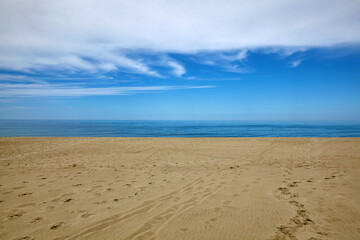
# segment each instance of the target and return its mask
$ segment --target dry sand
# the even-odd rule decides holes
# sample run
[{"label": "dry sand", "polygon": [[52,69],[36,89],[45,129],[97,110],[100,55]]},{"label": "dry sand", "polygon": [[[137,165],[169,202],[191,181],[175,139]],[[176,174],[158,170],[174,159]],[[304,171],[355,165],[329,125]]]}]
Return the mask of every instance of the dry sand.
[{"label": "dry sand", "polygon": [[247,239],[360,239],[360,138],[207,138],[7,138],[0,138],[1,179],[0,194],[0,239]]}]

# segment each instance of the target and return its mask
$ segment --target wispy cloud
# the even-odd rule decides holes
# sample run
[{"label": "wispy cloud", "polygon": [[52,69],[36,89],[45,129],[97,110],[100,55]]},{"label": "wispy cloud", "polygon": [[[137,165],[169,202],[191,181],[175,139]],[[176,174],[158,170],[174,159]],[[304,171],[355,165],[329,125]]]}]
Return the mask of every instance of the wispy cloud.
[{"label": "wispy cloud", "polygon": [[290,63],[290,67],[294,68],[298,66],[302,63],[303,60],[302,59],[298,59],[298,60],[293,61]]},{"label": "wispy cloud", "polygon": [[240,51],[233,53],[222,53],[219,55],[221,59],[227,60],[232,62],[233,61],[241,61],[246,59],[248,55],[248,50],[246,49],[241,49]]},{"label": "wispy cloud", "polygon": [[231,65],[231,64],[224,66],[224,70],[228,72],[239,73],[243,74],[248,73],[252,71],[249,67],[242,66],[235,64]]},{"label": "wispy cloud", "polygon": [[309,47],[301,46],[296,46],[298,47],[290,46],[281,46],[283,47],[276,46],[278,47],[270,46],[272,47],[258,48],[257,51],[266,54],[276,54],[281,58],[286,58],[296,53],[301,53],[307,50],[308,48]]},{"label": "wispy cloud", "polygon": [[114,53],[102,53],[101,55],[91,56],[96,61],[100,62],[99,66],[109,66],[109,70],[115,70],[113,69],[123,68],[129,70],[130,72],[139,73],[156,77],[162,77],[157,71],[153,70],[147,65],[144,63],[143,59],[139,58],[135,59],[132,59],[123,55]]},{"label": "wispy cloud", "polygon": [[12,74],[4,74],[0,73],[0,82],[22,82],[39,83],[46,83],[46,81],[44,81],[38,78],[24,75]]},{"label": "wispy cloud", "polygon": [[210,78],[206,78],[190,77],[186,77],[188,78],[184,78],[188,80],[205,81],[237,81],[242,80],[244,79],[240,77],[236,77],[230,78],[226,77]]},{"label": "wispy cloud", "polygon": [[39,73],[55,71],[66,71],[70,74],[85,73],[95,74],[101,72],[108,72],[118,70],[123,70],[128,72],[147,75],[157,77],[162,77],[159,73],[153,70],[142,61],[142,59],[132,59],[121,54],[109,53],[96,54],[91,52],[82,54],[82,57],[72,54],[63,55],[60,53],[47,56],[37,56],[36,54],[29,56],[24,56],[20,54],[13,55],[9,58],[5,55],[0,58],[0,68],[28,73]]},{"label": "wispy cloud", "polygon": [[180,77],[186,73],[186,71],[184,67],[185,66],[183,66],[177,62],[173,61],[169,61],[168,64],[170,66],[173,68],[173,74],[178,77]]},{"label": "wispy cloud", "polygon": [[253,70],[246,64],[246,60],[249,54],[248,49],[239,49],[241,50],[221,51],[211,51],[201,52],[193,57],[194,61],[202,64],[208,65],[222,69],[223,71],[235,73],[242,73],[242,74],[251,72]]},{"label": "wispy cloud", "polygon": [[77,76],[69,77],[68,74],[36,75],[12,74],[0,73],[0,84],[14,84],[15,87],[22,83],[27,84],[31,83],[44,84],[44,85],[54,83],[56,82],[59,83],[71,85],[75,84],[80,85],[97,85],[101,84],[112,85],[122,83],[137,82],[133,79],[124,79],[116,77],[104,75],[92,75],[90,74],[82,76]]},{"label": "wispy cloud", "polygon": [[111,95],[126,95],[139,93],[152,92],[165,91],[176,90],[195,89],[208,88],[212,88],[215,86],[194,86],[190,85],[186,86],[147,86],[125,87],[93,87],[75,86],[60,84],[0,84],[0,97],[4,98],[15,97],[63,97],[88,96]]}]

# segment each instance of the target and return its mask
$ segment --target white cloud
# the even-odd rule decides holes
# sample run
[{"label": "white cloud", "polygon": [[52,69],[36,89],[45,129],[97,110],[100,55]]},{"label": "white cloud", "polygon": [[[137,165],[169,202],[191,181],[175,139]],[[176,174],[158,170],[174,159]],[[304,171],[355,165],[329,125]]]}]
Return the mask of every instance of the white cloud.
[{"label": "white cloud", "polygon": [[51,55],[43,56],[40,54],[35,53],[30,55],[12,54],[8,55],[6,53],[0,57],[0,68],[31,73],[32,72],[40,72],[45,69],[62,70],[66,70],[72,72],[84,71],[90,73],[95,73],[101,71],[107,72],[119,69],[127,70],[129,72],[143,74],[156,77],[162,77],[159,73],[151,69],[139,59],[135,60],[122,55],[116,55],[112,53],[104,53],[100,54],[88,53],[78,54],[80,55],[94,59],[96,62],[87,61],[83,59],[75,54],[52,53],[50,49]]},{"label": "white cloud", "polygon": [[238,51],[229,51],[205,52],[201,52],[194,56],[193,60],[197,62],[215,67],[218,67],[227,72],[240,73],[248,73],[253,70],[246,64],[246,58],[247,60],[249,50],[246,49],[242,49]]},{"label": "white cloud", "polygon": [[294,47],[290,46],[291,47],[270,47],[259,49],[257,50],[259,51],[266,54],[276,54],[280,56],[281,58],[285,58],[290,56],[294,54],[295,53],[303,52],[307,50],[307,47],[301,46],[303,47],[296,46],[298,47]]},{"label": "white cloud", "polygon": [[174,61],[169,61],[168,64],[170,66],[173,68],[173,74],[177,76],[177,77],[181,77],[182,75],[186,73],[186,71],[184,67],[180,64]]},{"label": "white cloud", "polygon": [[[277,46],[282,49],[291,49],[295,46],[303,47],[314,46],[327,46],[339,43],[360,41],[360,3],[356,0],[339,1],[335,0],[296,0],[292,1],[280,0],[267,0],[247,1],[232,0],[224,1],[207,0],[195,2],[190,0],[178,1],[170,1],[164,0],[154,1],[132,0],[134,1],[100,0],[46,0],[0,0],[0,68],[22,71],[29,71],[46,67],[52,67],[75,71],[84,71],[91,72],[124,69],[133,72],[158,77],[163,77],[140,59],[132,59],[123,54],[122,49],[147,49],[157,52],[191,52],[205,50],[247,49],[271,46]],[[174,74],[181,75],[183,69],[175,67]],[[246,52],[239,52],[238,58],[246,57]],[[94,59],[94,62],[85,60],[84,57]]]},{"label": "white cloud", "polygon": [[303,60],[301,59],[293,61],[290,63],[290,67],[294,68],[298,66],[302,63]]},{"label": "white cloud", "polygon": [[0,72],[0,82],[24,82],[41,83],[46,83],[43,80],[32,77],[22,75],[8,74],[1,74]]},{"label": "white cloud", "polygon": [[87,96],[110,95],[125,95],[139,93],[159,91],[174,90],[193,89],[208,88],[212,88],[215,86],[152,86],[130,87],[96,87],[94,88],[90,87],[74,86],[62,84],[0,84],[0,98],[23,97],[40,97],[81,96]]},{"label": "white cloud", "polygon": [[297,0],[293,1],[279,0],[269,0],[245,1],[233,0],[223,1],[205,0],[194,4],[192,0],[176,1],[144,1],[140,0],[126,1],[109,0],[105,2],[100,0],[69,0],[58,1],[52,0],[1,0],[1,31],[5,36],[3,43],[11,39],[14,45],[29,46],[36,48],[41,48],[45,45],[50,45],[62,50],[87,49],[89,45],[104,48],[112,47],[129,48],[146,48],[160,50],[181,51],[205,49],[222,49],[278,45],[293,46],[316,45],[320,46],[342,42],[359,41],[360,34],[357,30],[359,26],[359,18],[358,14],[360,7],[357,0],[338,1],[334,0]]},{"label": "white cloud", "polygon": [[100,67],[101,65],[103,69],[107,69],[103,67],[106,66],[111,66],[110,71],[114,68],[124,68],[130,70],[131,72],[140,73],[152,76],[158,77],[162,77],[159,73],[151,69],[139,59],[135,60],[124,56],[119,54],[109,53],[103,52],[105,53],[97,54],[91,57],[101,62]]},{"label": "white cloud", "polygon": [[247,73],[251,72],[251,69],[249,68],[240,66],[235,64],[236,65],[226,65],[224,66],[224,70],[228,72],[239,73]]},{"label": "white cloud", "polygon": [[248,55],[248,50],[246,49],[241,49],[240,51],[234,54],[220,54],[220,57],[224,59],[224,60],[233,61],[241,61],[246,59]]}]

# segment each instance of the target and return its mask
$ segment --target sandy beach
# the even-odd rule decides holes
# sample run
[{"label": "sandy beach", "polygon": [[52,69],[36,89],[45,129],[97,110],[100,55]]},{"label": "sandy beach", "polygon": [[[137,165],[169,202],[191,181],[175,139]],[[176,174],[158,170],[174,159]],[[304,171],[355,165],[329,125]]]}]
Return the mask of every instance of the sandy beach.
[{"label": "sandy beach", "polygon": [[354,138],[0,138],[1,181],[0,192],[0,239],[246,239],[360,239],[360,138]]}]

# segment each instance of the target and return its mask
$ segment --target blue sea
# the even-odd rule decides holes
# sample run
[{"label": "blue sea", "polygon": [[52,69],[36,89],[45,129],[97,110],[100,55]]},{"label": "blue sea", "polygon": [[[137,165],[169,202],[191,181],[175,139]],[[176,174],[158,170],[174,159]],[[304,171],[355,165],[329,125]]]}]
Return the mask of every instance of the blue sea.
[{"label": "blue sea", "polygon": [[3,137],[360,137],[360,123],[348,122],[272,122],[236,121],[124,121],[102,120],[0,120],[0,136]]}]

